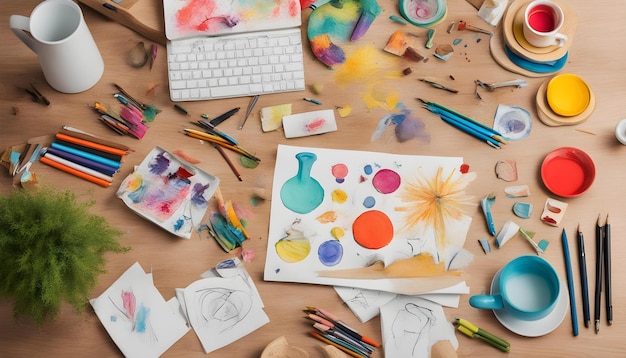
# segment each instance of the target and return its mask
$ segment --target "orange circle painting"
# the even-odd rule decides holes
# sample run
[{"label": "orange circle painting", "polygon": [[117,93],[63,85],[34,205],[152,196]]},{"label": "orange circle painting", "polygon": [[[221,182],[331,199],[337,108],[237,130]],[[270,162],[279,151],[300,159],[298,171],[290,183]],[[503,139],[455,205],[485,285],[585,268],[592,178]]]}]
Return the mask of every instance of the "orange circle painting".
[{"label": "orange circle painting", "polygon": [[355,241],[360,245],[369,249],[379,249],[388,245],[391,241],[393,237],[393,224],[386,214],[377,210],[371,210],[362,213],[353,223],[352,228]]}]

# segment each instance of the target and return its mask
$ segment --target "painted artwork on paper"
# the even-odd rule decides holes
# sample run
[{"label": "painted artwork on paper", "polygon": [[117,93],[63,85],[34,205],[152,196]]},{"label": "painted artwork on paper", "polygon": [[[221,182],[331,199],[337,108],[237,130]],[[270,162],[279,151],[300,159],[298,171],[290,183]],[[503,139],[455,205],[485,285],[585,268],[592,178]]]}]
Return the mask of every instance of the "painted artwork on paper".
[{"label": "painted artwork on paper", "polygon": [[324,284],[394,291],[393,287],[383,288],[380,278],[412,279],[437,276],[451,278],[449,286],[459,283],[459,272],[452,269],[454,257],[460,257],[471,219],[464,211],[472,205],[471,198],[465,195],[465,189],[476,176],[473,172],[462,171],[463,161],[458,157],[434,157],[302,147],[280,145],[277,152],[265,274],[265,280]]},{"label": "painted artwork on paper", "polygon": [[214,194],[219,184],[219,179],[201,170],[162,148],[156,146],[146,157],[143,161],[121,184],[117,194],[129,208],[173,234],[188,239],[195,226],[199,225],[208,208],[208,201]]},{"label": "painted artwork on paper", "polygon": [[97,298],[89,301],[104,327],[118,347],[126,357],[158,357],[183,336],[189,329],[183,317],[165,301],[153,284],[151,274],[146,274],[139,264],[135,263],[123,274],[103,293]]},{"label": "painted artwork on paper", "polygon": [[195,36],[218,35],[263,30],[295,27],[301,25],[301,9],[299,0],[230,0],[226,1],[214,0],[163,0],[166,37],[171,40]]}]

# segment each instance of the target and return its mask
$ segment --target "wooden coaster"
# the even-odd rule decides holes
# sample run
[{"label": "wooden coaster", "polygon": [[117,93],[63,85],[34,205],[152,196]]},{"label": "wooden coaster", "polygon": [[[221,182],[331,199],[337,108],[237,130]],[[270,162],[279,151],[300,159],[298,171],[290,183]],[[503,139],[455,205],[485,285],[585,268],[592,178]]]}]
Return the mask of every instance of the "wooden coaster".
[{"label": "wooden coaster", "polygon": [[105,0],[76,0],[80,3],[91,8],[105,16],[131,29],[150,40],[161,45],[166,45],[164,18],[163,11],[163,0],[123,0],[119,1]]},{"label": "wooden coaster", "polygon": [[536,103],[538,118],[545,124],[549,126],[553,126],[575,125],[586,121],[594,111],[596,103],[596,99],[593,91],[589,87],[590,97],[589,106],[580,114],[576,116],[570,116],[572,117],[558,115],[551,110],[547,101],[546,95],[546,91],[549,80],[548,78],[539,88],[536,97]]},{"label": "wooden coaster", "polygon": [[489,46],[490,44],[490,52],[495,62],[499,64],[503,68],[511,72],[531,78],[538,78],[552,75],[558,71],[547,73],[542,73],[530,71],[520,67],[512,61],[510,59],[506,53],[502,28],[497,28],[493,35],[491,36]]},{"label": "wooden coaster", "polygon": [[548,51],[533,46],[523,39],[524,46],[519,42],[515,34],[515,26],[519,27],[518,31],[522,31],[522,39],[523,37],[523,30],[522,30],[524,13],[526,6],[532,1],[528,0],[514,0],[509,6],[503,17],[502,24],[503,34],[505,43],[511,51],[519,56],[538,63],[555,61],[565,56],[570,47],[573,42],[577,27],[577,17],[574,11],[568,5],[561,1],[552,0],[562,8],[565,19],[565,23],[560,31],[569,37],[563,47],[552,46],[545,49],[553,49],[547,53],[542,51]]}]

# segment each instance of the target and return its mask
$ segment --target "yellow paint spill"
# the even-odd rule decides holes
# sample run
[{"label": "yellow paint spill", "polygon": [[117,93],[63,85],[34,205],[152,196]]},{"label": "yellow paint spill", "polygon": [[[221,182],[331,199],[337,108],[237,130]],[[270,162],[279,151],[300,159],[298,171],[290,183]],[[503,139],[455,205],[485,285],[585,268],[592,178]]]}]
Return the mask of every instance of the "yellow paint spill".
[{"label": "yellow paint spill", "polygon": [[346,192],[340,189],[335,189],[337,190],[333,190],[333,192],[331,194],[332,201],[336,203],[342,204],[346,202],[348,196]]}]

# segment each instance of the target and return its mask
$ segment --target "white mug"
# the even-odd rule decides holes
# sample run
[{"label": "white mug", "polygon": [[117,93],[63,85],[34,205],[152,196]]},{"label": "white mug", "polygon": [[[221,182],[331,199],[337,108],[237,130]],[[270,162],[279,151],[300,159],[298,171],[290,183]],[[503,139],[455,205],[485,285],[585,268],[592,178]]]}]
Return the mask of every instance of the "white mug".
[{"label": "white mug", "polygon": [[34,8],[30,16],[12,15],[10,19],[10,28],[17,37],[33,51],[37,54],[44,76],[51,87],[63,93],[76,93],[85,91],[95,85],[100,79],[104,71],[104,63],[100,53],[86,24],[80,7],[72,0],[45,0]]},{"label": "white mug", "polygon": [[544,0],[535,0],[528,4],[525,10],[523,28],[523,34],[528,43],[536,47],[547,47],[555,45],[560,47],[564,46],[568,39],[566,35],[559,32],[564,23],[564,15],[563,11],[559,5],[552,1]]}]

